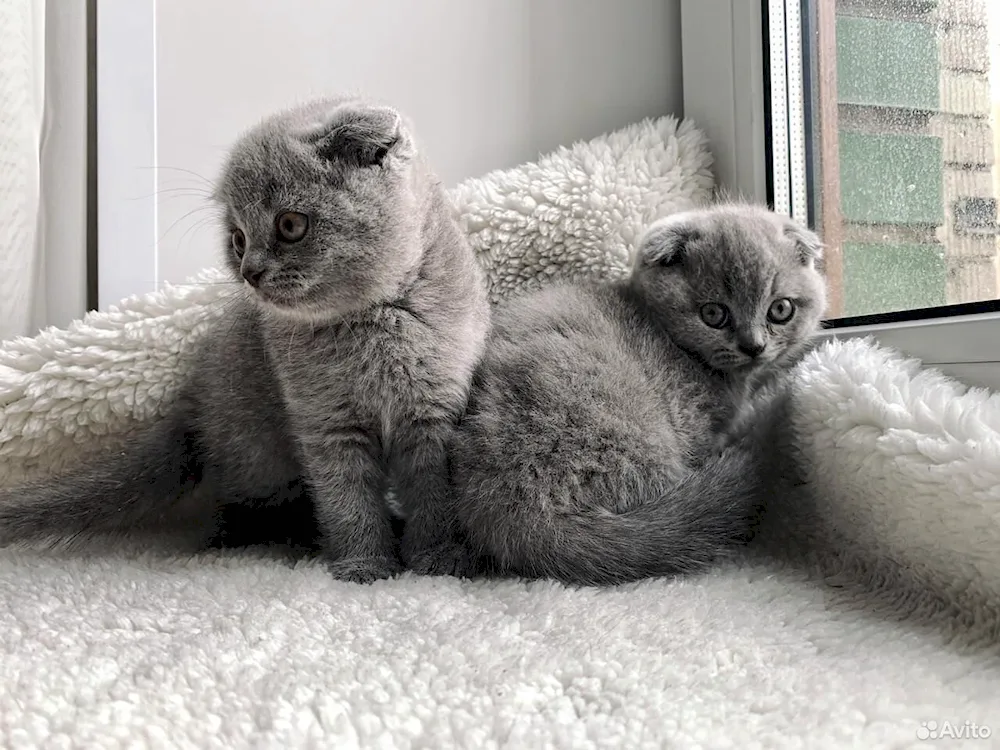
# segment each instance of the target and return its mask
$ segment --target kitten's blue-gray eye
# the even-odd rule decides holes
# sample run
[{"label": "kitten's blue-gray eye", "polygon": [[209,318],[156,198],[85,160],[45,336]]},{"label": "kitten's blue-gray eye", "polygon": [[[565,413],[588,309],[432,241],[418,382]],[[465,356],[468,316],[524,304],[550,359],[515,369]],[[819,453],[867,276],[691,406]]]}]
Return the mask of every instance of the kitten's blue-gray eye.
[{"label": "kitten's blue-gray eye", "polygon": [[791,320],[795,312],[795,304],[789,298],[783,298],[774,301],[770,306],[768,310],[767,317],[770,322],[781,325],[786,323]]},{"label": "kitten's blue-gray eye", "polygon": [[302,213],[289,211],[281,214],[277,219],[276,224],[277,230],[279,237],[283,242],[290,243],[294,243],[303,239],[307,232],[309,225],[309,219],[307,215]]},{"label": "kitten's blue-gray eye", "polygon": [[241,259],[246,249],[246,238],[244,233],[241,229],[237,228],[231,232],[231,245],[236,255]]},{"label": "kitten's blue-gray eye", "polygon": [[729,311],[725,306],[718,303],[707,303],[700,308],[700,316],[704,323],[710,327],[718,329],[724,327],[729,319]]}]

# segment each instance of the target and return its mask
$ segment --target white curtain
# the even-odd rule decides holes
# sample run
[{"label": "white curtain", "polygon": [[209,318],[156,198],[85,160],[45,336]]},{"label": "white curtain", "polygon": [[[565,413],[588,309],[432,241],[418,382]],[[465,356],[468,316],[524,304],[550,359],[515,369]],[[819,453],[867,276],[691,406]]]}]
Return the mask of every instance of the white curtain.
[{"label": "white curtain", "polygon": [[45,66],[44,41],[44,0],[0,0],[0,340],[19,335],[33,335],[45,319],[45,303],[42,279],[43,270],[39,227],[40,217],[40,153],[43,117]]}]

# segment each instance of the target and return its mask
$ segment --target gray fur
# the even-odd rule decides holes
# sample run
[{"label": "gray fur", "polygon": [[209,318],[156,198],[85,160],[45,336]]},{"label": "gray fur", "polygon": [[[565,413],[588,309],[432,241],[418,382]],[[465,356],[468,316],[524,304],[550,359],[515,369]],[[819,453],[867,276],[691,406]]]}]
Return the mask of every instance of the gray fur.
[{"label": "gray fur", "polygon": [[[458,514],[474,551],[502,573],[555,578],[578,584],[604,584],[699,570],[751,536],[761,497],[753,421],[743,409],[765,386],[777,393],[774,383],[802,355],[825,307],[824,282],[815,264],[821,254],[818,238],[789,220],[755,206],[729,205],[672,217],[650,226],[640,244],[631,277],[618,285],[558,286],[513,301],[494,312],[493,327],[453,449],[453,480]],[[705,303],[723,303],[732,313],[732,326],[710,329],[699,314]],[[784,326],[767,322],[766,313],[773,300],[786,297],[797,301],[796,314]],[[755,360],[739,350],[765,347]]]},{"label": "gray fur", "polygon": [[[186,490],[199,485],[217,505],[208,544],[250,542],[240,524],[265,508],[275,509],[265,538],[315,536],[336,577],[364,582],[400,570],[384,495],[391,482],[407,519],[400,550],[404,562],[421,573],[464,573],[470,563],[447,512],[447,442],[466,403],[472,371],[480,356],[489,319],[483,279],[442,188],[419,155],[410,130],[393,109],[352,100],[321,100],[271,117],[247,133],[231,150],[215,195],[222,210],[226,262],[235,279],[245,280],[224,320],[203,340],[192,375],[167,418],[149,427],[125,450],[66,477],[0,494],[0,536],[8,540],[125,531],[168,515]],[[283,242],[278,227],[288,211],[309,217],[303,238]]]}]

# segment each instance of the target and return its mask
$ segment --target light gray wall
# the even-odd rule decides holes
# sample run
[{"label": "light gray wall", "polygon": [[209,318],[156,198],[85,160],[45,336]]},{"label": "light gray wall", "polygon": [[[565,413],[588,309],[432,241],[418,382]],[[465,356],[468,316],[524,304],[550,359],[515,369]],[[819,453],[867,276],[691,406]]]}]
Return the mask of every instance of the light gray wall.
[{"label": "light gray wall", "polygon": [[156,154],[158,182],[158,281],[178,282],[217,260],[216,234],[206,211],[195,173],[211,180],[225,149],[239,131],[268,112],[309,96],[346,90],[362,91],[393,103],[412,117],[426,149],[446,184],[531,159],[557,146],[593,136],[641,118],[682,111],[680,0],[365,0],[169,0],[156,3]]}]

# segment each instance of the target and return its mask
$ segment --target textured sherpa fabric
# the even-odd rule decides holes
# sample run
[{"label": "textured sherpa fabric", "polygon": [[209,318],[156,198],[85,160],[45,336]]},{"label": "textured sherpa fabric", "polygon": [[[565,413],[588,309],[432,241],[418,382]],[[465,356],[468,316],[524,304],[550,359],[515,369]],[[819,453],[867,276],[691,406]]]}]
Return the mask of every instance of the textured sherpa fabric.
[{"label": "textured sherpa fabric", "polygon": [[795,540],[813,556],[852,562],[877,588],[886,588],[886,579],[896,579],[897,587],[930,591],[964,609],[986,606],[995,611],[1000,605],[1000,394],[969,387],[863,338],[825,342],[799,366],[789,418],[790,441],[785,449],[795,457],[793,479],[800,483],[772,505],[786,541]]},{"label": "textured sherpa fabric", "polygon": [[[923,723],[941,728],[985,725],[1000,734],[997,687],[1000,670],[995,654],[964,652],[922,625],[871,615],[858,595],[830,598],[821,582],[787,566],[748,564],[681,582],[651,581],[610,590],[570,589],[554,583],[470,582],[409,577],[365,587],[333,581],[319,565],[301,564],[297,567],[249,556],[56,558],[35,553],[0,556],[0,748],[279,748],[474,750],[481,748],[585,750],[734,749],[917,748]],[[959,745],[944,738],[930,747],[990,748],[989,739]]]},{"label": "textured sherpa fabric", "polygon": [[[689,122],[667,117],[646,121],[551,154],[540,161],[468,181],[451,192],[459,217],[487,274],[494,300],[537,286],[542,280],[586,274],[603,279],[624,274],[641,227],[655,218],[709,202],[713,191],[711,159],[703,133]],[[66,330],[50,329],[34,338],[15,339],[0,346],[0,486],[65,468],[87,450],[103,449],[131,427],[159,415],[185,375],[189,351],[205,328],[225,310],[229,276],[216,268],[187,283],[126,301],[106,311],[92,313]]]},{"label": "textured sherpa fabric", "polygon": [[491,298],[495,301],[558,279],[597,278],[610,279],[624,277],[630,268],[631,252],[643,229],[655,219],[702,205],[711,198],[714,182],[704,135],[692,122],[667,118],[636,124],[600,138],[566,148],[517,169],[494,172],[461,184],[452,195],[465,229],[487,275]]},{"label": "textured sherpa fabric", "polygon": [[[185,557],[115,553],[70,557],[9,549],[0,552],[0,747],[678,748],[906,748],[934,735],[939,747],[990,747],[1000,735],[1000,497],[1000,397],[962,387],[868,341],[823,344],[799,367],[783,435],[793,462],[785,466],[759,538],[744,560],[704,576],[599,590],[512,581],[478,582],[403,577],[364,588],[334,581],[318,565],[238,554]],[[208,272],[200,281],[127,303],[69,328],[5,344],[0,351],[0,482],[63,466],[84,446],[102,445],[161,410],[183,375],[186,351],[226,302],[218,272]],[[634,146],[610,157],[606,138],[565,153],[544,171],[533,165],[468,184],[455,192],[498,298],[558,276],[616,276],[645,214],[707,199],[707,154],[691,127],[685,151],[670,119],[631,130]],[[689,165],[660,187],[674,196],[619,202],[633,183]],[[676,158],[647,158],[650,133],[677,144]]]}]

